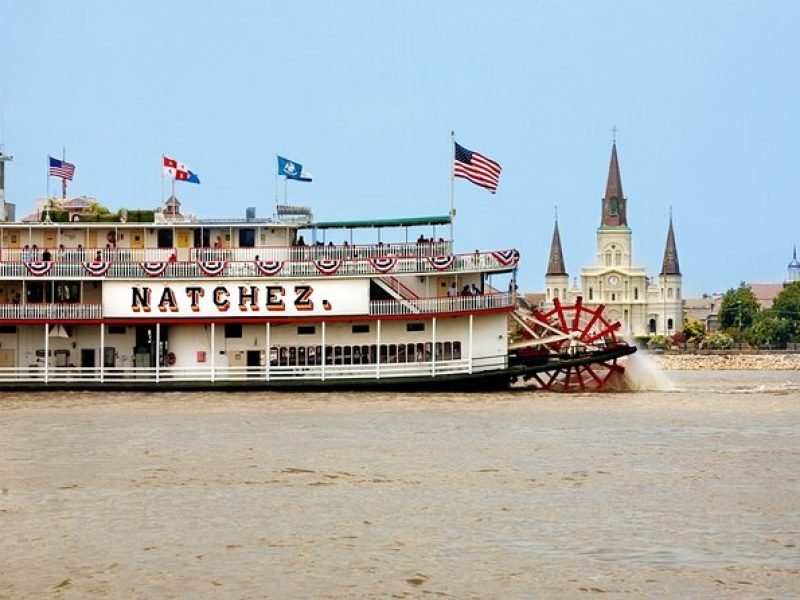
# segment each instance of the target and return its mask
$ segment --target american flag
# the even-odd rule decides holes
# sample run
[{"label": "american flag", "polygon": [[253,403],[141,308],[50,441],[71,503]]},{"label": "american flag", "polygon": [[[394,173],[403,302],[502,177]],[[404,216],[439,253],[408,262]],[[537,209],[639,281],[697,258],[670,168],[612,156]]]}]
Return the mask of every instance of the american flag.
[{"label": "american flag", "polygon": [[454,176],[466,179],[479,186],[486,188],[493,194],[495,193],[499,182],[499,178],[502,168],[497,162],[484,156],[479,153],[467,149],[454,142],[455,146],[455,153],[453,171]]},{"label": "american flag", "polygon": [[75,169],[75,165],[49,156],[49,175],[65,179],[72,180]]}]

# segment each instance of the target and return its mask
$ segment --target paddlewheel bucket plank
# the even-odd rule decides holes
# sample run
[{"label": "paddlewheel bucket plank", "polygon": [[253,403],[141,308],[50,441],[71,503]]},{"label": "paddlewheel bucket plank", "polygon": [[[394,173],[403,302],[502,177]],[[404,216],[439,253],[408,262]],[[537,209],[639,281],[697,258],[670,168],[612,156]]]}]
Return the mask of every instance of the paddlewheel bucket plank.
[{"label": "paddlewheel bucket plank", "polygon": [[588,307],[583,302],[583,298],[579,296],[572,305],[562,304],[558,299],[554,299],[553,308],[545,312],[534,310],[530,312],[519,310],[512,315],[518,325],[523,340],[510,344],[510,366],[520,372],[516,379],[521,379],[534,388],[562,392],[596,391],[615,386],[624,374],[624,367],[618,364],[618,359],[632,353],[636,350],[616,336],[622,325],[618,322],[610,322],[604,315],[605,306]]}]

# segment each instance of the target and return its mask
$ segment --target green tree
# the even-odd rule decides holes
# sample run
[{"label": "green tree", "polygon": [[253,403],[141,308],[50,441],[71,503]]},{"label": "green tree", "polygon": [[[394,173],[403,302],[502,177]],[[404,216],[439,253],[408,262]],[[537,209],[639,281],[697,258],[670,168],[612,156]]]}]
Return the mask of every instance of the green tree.
[{"label": "green tree", "polygon": [[789,332],[789,340],[796,341],[800,340],[800,282],[794,282],[783,289],[774,301],[772,309],[776,316],[787,321]]},{"label": "green tree", "polygon": [[747,331],[746,338],[749,343],[758,346],[768,345],[773,346],[783,347],[790,338],[792,333],[791,324],[789,320],[782,317],[773,309],[763,311],[758,314],[751,327]]},{"label": "green tree", "polygon": [[720,305],[719,314],[719,320],[721,328],[726,329],[734,329],[740,332],[750,327],[759,311],[759,304],[752,291],[743,281],[737,289],[730,289],[724,294]]}]

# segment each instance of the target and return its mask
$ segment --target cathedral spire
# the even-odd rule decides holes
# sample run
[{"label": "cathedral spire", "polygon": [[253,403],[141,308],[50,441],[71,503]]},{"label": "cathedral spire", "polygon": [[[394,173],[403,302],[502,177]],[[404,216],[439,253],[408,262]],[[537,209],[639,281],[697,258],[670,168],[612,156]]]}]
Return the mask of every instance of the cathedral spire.
[{"label": "cathedral spire", "polygon": [[556,217],[554,228],[546,276],[561,275],[567,275],[563,255],[557,218]]},{"label": "cathedral spire", "polygon": [[662,267],[661,275],[681,275],[680,270],[673,228],[672,216],[670,214],[669,226]]},{"label": "cathedral spire", "polygon": [[616,142],[613,143],[606,188],[604,197],[602,201],[602,210],[601,227],[628,227],[626,215],[626,200],[623,194],[621,178],[617,154]]}]

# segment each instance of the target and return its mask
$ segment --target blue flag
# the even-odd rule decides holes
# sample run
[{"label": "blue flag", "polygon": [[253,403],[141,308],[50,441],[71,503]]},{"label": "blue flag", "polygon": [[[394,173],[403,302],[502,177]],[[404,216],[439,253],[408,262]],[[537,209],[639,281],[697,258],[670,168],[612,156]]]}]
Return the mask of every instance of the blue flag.
[{"label": "blue flag", "polygon": [[307,182],[311,182],[312,178],[311,174],[304,170],[303,166],[300,164],[280,156],[277,156],[278,164],[278,175],[284,176],[289,179]]}]

